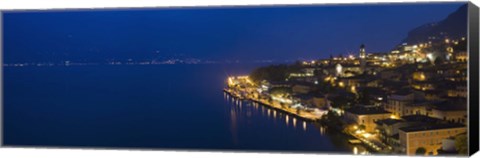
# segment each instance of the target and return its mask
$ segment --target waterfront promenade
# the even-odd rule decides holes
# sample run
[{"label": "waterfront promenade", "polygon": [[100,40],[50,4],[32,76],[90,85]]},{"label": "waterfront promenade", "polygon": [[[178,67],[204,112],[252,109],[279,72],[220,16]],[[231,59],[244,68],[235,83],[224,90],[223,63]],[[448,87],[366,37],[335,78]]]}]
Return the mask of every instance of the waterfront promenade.
[{"label": "waterfront promenade", "polygon": [[242,90],[244,94],[245,90],[246,91],[245,89],[237,89],[228,88],[224,89],[224,93],[225,92],[232,96],[240,99],[244,99],[259,103],[265,106],[267,106],[282,111],[309,121],[316,121],[320,120],[322,115],[318,110],[314,110],[308,111],[304,109],[296,108],[293,107],[288,105],[282,105],[280,102],[276,101],[270,101],[266,99],[255,97],[255,95],[242,95]]}]

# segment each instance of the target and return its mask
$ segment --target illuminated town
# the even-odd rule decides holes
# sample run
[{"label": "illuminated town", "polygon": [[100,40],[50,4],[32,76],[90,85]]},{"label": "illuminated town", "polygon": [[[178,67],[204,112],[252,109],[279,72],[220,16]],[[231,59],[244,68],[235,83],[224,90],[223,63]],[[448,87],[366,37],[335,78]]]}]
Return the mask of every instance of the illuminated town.
[{"label": "illuminated town", "polygon": [[341,5],[280,5],[152,8],[138,9],[126,8],[47,11],[43,10],[10,11],[3,13],[2,57],[3,103],[3,144],[10,147],[57,147],[165,150],[207,150],[218,151],[302,153],[366,155],[466,156],[469,151],[468,142],[475,120],[468,120],[468,110],[469,86],[475,85],[468,82],[470,64],[475,47],[469,44],[477,40],[475,36],[469,36],[468,32],[472,27],[469,15],[472,3],[460,2],[405,3],[401,4],[380,3]]},{"label": "illuminated town", "polygon": [[231,76],[227,78],[227,87],[224,91],[235,98],[246,100],[267,106],[304,120],[321,123],[354,137],[348,141],[353,144],[362,144],[376,153],[391,154],[422,155],[465,154],[466,148],[467,111],[466,107],[467,87],[467,65],[466,40],[464,36],[458,39],[433,39],[424,43],[403,43],[391,52],[383,53],[369,53],[366,45],[360,45],[358,54],[332,56],[328,59],[305,61],[300,61],[290,65],[273,65],[256,69],[250,74],[242,76]]}]

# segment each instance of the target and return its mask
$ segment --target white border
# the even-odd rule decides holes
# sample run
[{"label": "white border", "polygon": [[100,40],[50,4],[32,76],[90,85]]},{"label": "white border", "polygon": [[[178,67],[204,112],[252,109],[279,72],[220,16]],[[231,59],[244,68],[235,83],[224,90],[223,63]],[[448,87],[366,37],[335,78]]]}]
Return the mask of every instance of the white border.
[{"label": "white border", "polygon": [[[232,0],[225,1],[219,0],[178,0],[172,1],[150,0],[60,0],[0,0],[0,11],[11,10],[23,10],[68,9],[76,9],[83,8],[87,9],[94,8],[129,8],[152,7],[166,7],[189,6],[231,6],[262,5],[307,4],[331,4],[370,3],[427,2],[452,2],[452,0],[436,0],[432,1],[426,0],[337,0],[333,1],[323,0]],[[131,157],[147,157],[145,158],[174,157],[217,158],[231,157],[233,158],[256,157],[289,158],[293,157],[297,158],[323,157],[332,158],[339,158],[347,156],[345,155],[316,154],[266,153],[225,152],[214,152],[182,151],[150,151],[128,150],[107,150],[103,149],[99,150],[91,149],[72,149],[18,148],[0,148],[0,157],[12,157],[41,158],[45,157],[52,158],[63,158],[67,157],[71,158],[110,157],[120,158]],[[402,156],[363,156],[366,157],[404,157]],[[472,0],[473,3],[480,4],[479,0]],[[477,154],[472,157],[480,157],[480,154]],[[454,0],[453,1],[463,2],[465,1]],[[0,49],[1,47],[1,38],[0,40]]]}]

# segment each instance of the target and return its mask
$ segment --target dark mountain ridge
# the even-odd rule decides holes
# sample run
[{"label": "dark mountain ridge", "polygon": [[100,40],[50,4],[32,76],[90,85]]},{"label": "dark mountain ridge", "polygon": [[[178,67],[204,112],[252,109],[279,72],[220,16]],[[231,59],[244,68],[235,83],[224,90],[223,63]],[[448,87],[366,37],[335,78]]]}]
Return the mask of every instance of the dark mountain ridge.
[{"label": "dark mountain ridge", "polygon": [[434,41],[443,40],[446,38],[457,39],[464,37],[466,37],[467,33],[467,15],[468,9],[467,4],[463,5],[454,12],[449,15],[448,17],[443,20],[438,22],[425,24],[414,29],[409,32],[407,37],[403,40],[401,44],[405,43],[412,44],[422,42]]}]

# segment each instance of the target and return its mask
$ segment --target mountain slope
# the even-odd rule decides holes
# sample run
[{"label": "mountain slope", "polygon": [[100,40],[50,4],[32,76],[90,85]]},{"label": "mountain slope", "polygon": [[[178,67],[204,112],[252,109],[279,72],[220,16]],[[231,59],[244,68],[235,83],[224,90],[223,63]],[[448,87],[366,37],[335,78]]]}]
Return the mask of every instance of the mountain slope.
[{"label": "mountain slope", "polygon": [[462,37],[466,37],[467,33],[467,16],[468,8],[466,4],[458,9],[443,20],[435,23],[431,23],[423,25],[414,29],[409,32],[407,37],[401,43],[414,43],[430,41],[442,40],[446,38],[450,38],[457,39]]}]

